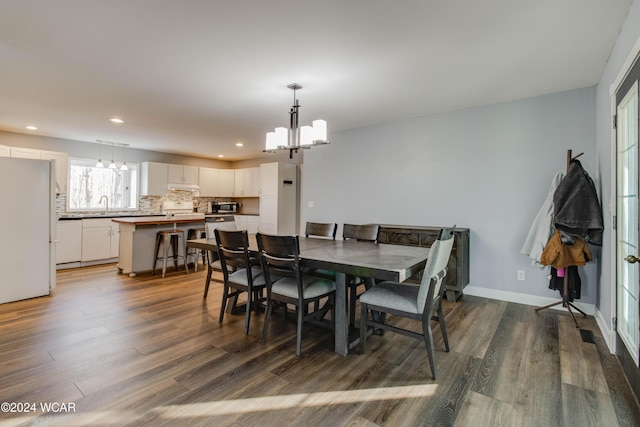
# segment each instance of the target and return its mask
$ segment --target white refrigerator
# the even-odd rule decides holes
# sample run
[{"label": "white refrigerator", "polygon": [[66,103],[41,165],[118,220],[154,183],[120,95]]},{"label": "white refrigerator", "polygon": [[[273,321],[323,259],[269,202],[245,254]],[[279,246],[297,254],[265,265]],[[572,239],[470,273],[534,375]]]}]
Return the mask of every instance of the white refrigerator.
[{"label": "white refrigerator", "polygon": [[55,161],[45,160],[0,157],[0,221],[1,226],[0,237],[0,303],[4,303],[46,295],[55,287],[56,274],[55,261],[55,232],[56,228],[55,205]]}]

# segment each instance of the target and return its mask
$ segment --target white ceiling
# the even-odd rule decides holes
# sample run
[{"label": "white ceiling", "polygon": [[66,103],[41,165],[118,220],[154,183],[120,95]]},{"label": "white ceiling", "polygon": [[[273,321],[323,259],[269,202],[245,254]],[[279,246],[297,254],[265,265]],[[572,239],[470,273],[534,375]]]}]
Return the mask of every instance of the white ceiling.
[{"label": "white ceiling", "polygon": [[[225,156],[228,161],[261,156],[266,132],[287,124],[294,93],[285,87],[294,81],[305,87],[297,93],[301,106],[301,124],[310,124],[312,119],[323,118],[329,122],[329,132],[589,86],[597,83],[633,0],[174,0],[1,0],[0,5],[0,129],[90,142],[105,140],[128,144],[136,148],[207,157]],[[117,115],[127,122],[118,126],[107,120]],[[38,126],[37,132],[24,129],[31,124]]]}]

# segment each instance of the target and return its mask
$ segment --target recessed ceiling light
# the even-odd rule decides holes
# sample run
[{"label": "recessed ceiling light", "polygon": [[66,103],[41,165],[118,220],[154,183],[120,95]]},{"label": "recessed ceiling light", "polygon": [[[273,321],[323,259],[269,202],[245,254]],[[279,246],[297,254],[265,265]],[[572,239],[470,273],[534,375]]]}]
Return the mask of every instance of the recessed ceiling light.
[{"label": "recessed ceiling light", "polygon": [[124,123],[124,120],[123,120],[119,118],[114,118],[116,117],[108,119],[111,121],[111,122],[120,124]]},{"label": "recessed ceiling light", "polygon": [[243,143],[239,142],[235,144],[237,147],[243,147],[244,145]]},{"label": "recessed ceiling light", "polygon": [[223,158],[225,156],[223,154],[219,154],[218,156],[219,158]]},{"label": "recessed ceiling light", "polygon": [[25,129],[35,130],[39,129],[36,126],[30,125],[25,127],[27,128]]}]

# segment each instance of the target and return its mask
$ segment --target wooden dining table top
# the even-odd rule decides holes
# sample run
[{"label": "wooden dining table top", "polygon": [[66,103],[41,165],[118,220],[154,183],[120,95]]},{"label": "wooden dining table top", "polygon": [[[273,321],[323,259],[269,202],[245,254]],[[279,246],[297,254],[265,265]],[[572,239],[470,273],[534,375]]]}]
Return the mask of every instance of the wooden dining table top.
[{"label": "wooden dining table top", "polygon": [[[429,254],[429,248],[397,245],[381,244],[351,240],[337,240],[300,237],[300,259],[303,266],[333,271],[363,277],[370,277],[380,280],[390,280],[402,282],[423,269]],[[207,250],[218,250],[215,238],[187,240],[187,246]],[[258,249],[255,234],[249,234],[249,250],[257,255]]]}]

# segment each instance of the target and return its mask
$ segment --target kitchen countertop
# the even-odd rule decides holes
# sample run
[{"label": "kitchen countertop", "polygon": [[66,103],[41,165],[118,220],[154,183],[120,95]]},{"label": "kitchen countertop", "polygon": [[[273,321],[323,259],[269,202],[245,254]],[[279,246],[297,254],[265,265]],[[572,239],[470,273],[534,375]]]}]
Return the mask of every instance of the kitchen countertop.
[{"label": "kitchen countertop", "polygon": [[128,213],[110,213],[94,213],[62,214],[57,218],[60,220],[77,220],[81,219],[104,218],[110,218],[133,217],[138,217],[161,216],[165,216],[161,214]]},{"label": "kitchen countertop", "polygon": [[[165,214],[156,214],[134,213],[86,213],[84,214],[62,214],[57,218],[61,221],[100,218],[129,218],[152,217],[165,217]],[[259,216],[259,214],[249,213],[218,213],[216,214],[204,214],[205,218],[234,216],[236,215],[251,216]],[[194,213],[194,216],[198,216],[202,217],[203,213]]]},{"label": "kitchen countertop", "polygon": [[156,225],[165,224],[182,223],[205,222],[205,216],[202,214],[195,214],[191,215],[186,214],[182,215],[175,215],[170,218],[166,218],[166,216],[154,216],[132,217],[126,217],[112,218],[112,221],[123,224],[144,225]]}]

